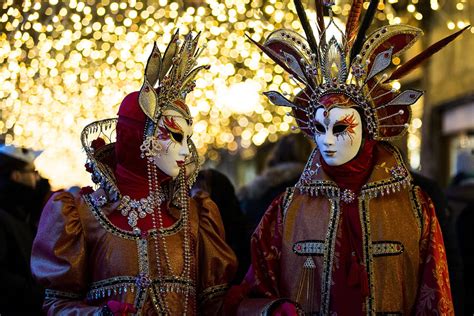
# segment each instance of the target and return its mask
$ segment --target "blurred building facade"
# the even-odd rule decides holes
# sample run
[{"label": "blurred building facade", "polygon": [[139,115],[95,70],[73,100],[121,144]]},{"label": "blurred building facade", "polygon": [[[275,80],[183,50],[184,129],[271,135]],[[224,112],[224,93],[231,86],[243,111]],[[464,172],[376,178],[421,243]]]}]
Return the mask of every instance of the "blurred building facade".
[{"label": "blurred building facade", "polygon": [[[470,29],[462,36],[431,58],[430,62],[425,66],[422,78],[426,91],[424,102],[421,153],[421,172],[437,180],[445,186],[455,174],[465,168],[473,168],[462,158],[470,155],[472,161],[474,146],[474,61],[473,55],[474,47],[474,30]],[[428,23],[429,31],[427,35],[429,44],[471,23],[474,19],[474,0],[466,0],[462,1],[450,1],[445,4],[440,12],[433,12]]]}]

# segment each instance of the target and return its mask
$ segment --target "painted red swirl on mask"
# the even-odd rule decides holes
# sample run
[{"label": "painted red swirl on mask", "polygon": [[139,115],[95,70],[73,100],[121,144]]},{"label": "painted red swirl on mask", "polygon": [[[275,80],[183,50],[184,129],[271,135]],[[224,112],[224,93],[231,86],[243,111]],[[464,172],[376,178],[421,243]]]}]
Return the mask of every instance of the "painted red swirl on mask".
[{"label": "painted red swirl on mask", "polygon": [[343,119],[336,122],[335,125],[339,125],[339,124],[348,126],[347,127],[346,132],[353,134],[355,134],[355,130],[354,130],[358,125],[358,123],[356,123],[356,118],[354,117],[354,113],[351,114],[347,114]]}]

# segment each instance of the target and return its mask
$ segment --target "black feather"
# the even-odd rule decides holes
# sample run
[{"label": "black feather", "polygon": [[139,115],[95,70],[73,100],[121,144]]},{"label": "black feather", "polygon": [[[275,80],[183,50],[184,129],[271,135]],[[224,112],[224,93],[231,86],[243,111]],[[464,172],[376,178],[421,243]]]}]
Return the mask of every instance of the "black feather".
[{"label": "black feather", "polygon": [[317,43],[312,29],[303,6],[301,0],[294,0],[295,7],[299,18],[303,28],[309,45],[314,54],[318,53]]},{"label": "black feather", "polygon": [[365,14],[362,22],[359,28],[356,39],[353,46],[351,50],[350,59],[350,64],[360,51],[363,45],[366,33],[371,24],[377,8],[379,0],[370,0],[370,3],[366,13]]}]

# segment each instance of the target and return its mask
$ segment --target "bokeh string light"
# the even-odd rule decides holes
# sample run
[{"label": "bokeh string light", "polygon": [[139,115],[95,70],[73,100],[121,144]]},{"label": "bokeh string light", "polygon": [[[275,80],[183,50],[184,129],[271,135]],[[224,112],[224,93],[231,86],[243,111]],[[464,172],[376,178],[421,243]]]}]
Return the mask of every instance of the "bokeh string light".
[{"label": "bokeh string light", "polygon": [[[302,33],[291,1],[261,0],[191,0],[182,2],[129,0],[120,2],[111,0],[27,1],[20,2],[9,0],[3,3],[0,13],[0,98],[2,106],[0,112],[0,132],[5,142],[45,150],[36,163],[42,175],[51,179],[54,188],[88,183],[89,179],[83,168],[85,157],[79,142],[80,131],[87,124],[97,119],[116,116],[119,103],[125,95],[140,88],[143,76],[143,68],[154,41],[163,49],[177,27],[183,35],[191,31],[201,32],[201,41],[207,45],[199,63],[212,65],[210,70],[201,74],[196,82],[196,89],[187,99],[195,118],[194,139],[200,154],[212,160],[219,160],[219,150],[224,149],[248,159],[253,156],[256,147],[267,141],[276,141],[281,133],[289,133],[294,121],[285,114],[285,109],[271,106],[262,96],[261,91],[274,90],[294,93],[298,86],[291,83],[280,67],[276,66],[245,38],[245,33],[260,42],[274,30],[280,28],[292,28]],[[376,18],[394,24],[402,22],[389,3],[384,5],[382,1]],[[336,14],[347,16],[350,6],[348,1],[336,1],[334,8]],[[308,16],[315,17],[312,9]]]}]

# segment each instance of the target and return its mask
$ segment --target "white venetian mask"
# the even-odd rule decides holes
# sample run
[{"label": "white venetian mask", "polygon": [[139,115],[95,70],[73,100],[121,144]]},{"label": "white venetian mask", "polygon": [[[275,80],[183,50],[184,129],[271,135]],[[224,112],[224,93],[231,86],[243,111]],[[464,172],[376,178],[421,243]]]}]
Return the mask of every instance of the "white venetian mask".
[{"label": "white venetian mask", "polygon": [[154,161],[157,167],[166,174],[174,178],[179,174],[180,169],[185,162],[186,157],[190,154],[188,143],[192,134],[192,125],[178,112],[174,110],[165,110],[163,114],[159,120],[156,135],[160,150],[154,158]]},{"label": "white venetian mask", "polygon": [[324,160],[329,166],[339,166],[353,159],[357,154],[362,142],[362,124],[360,115],[354,108],[346,108],[334,107],[328,111],[323,108],[319,108],[316,113],[316,117],[315,128],[316,128],[315,141]]}]

